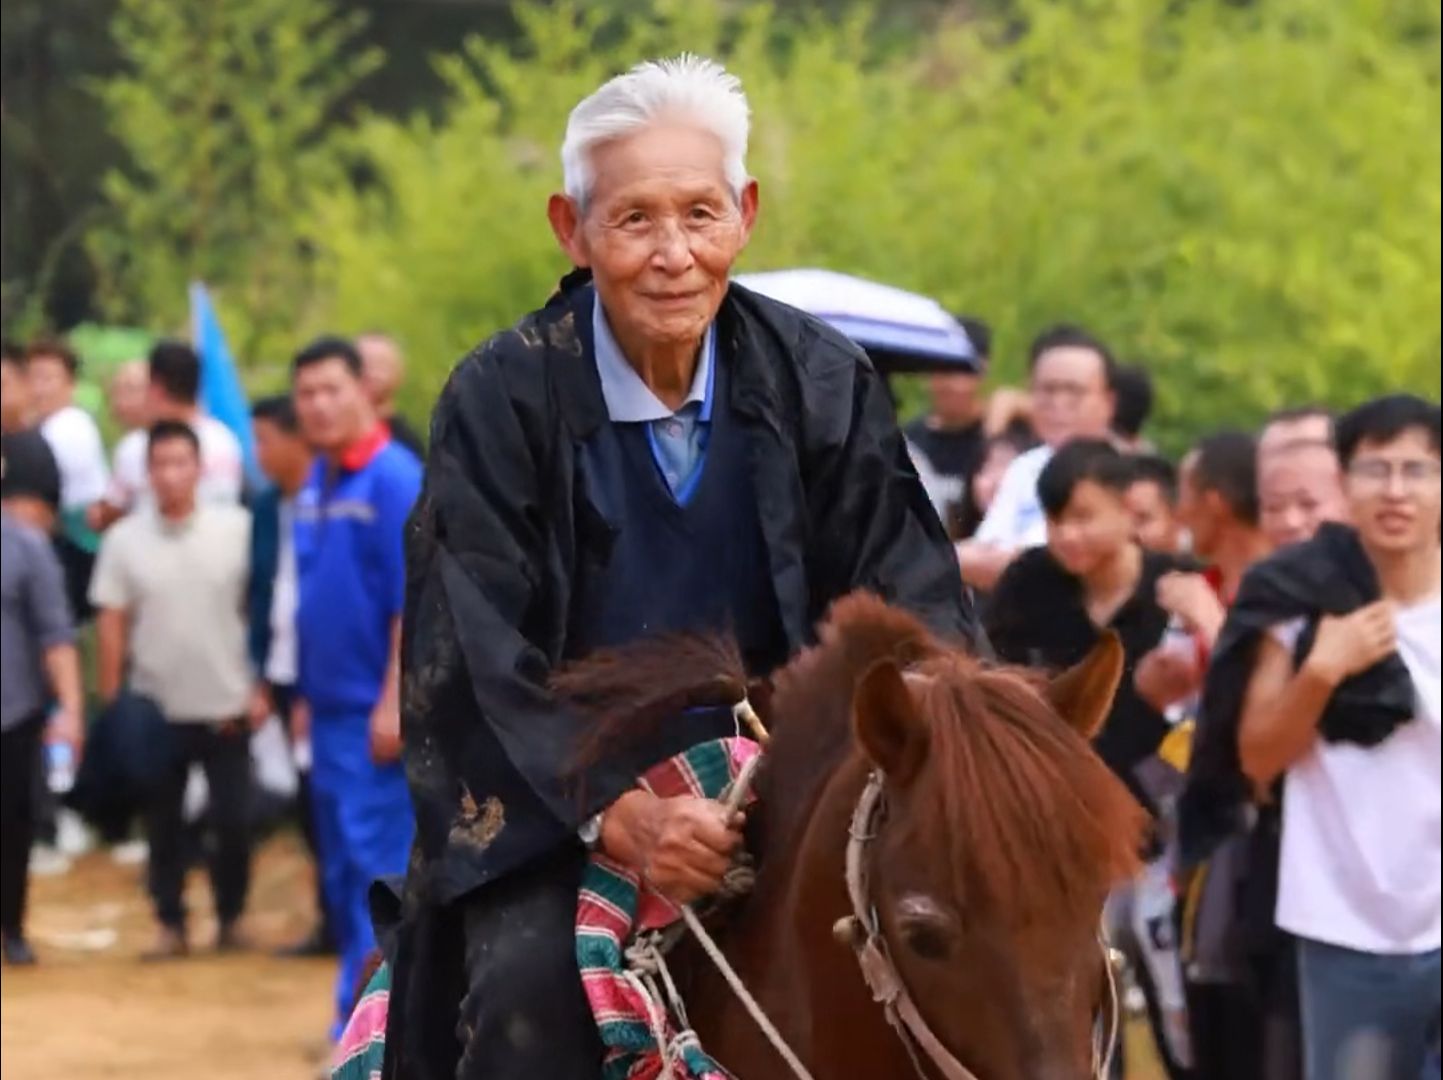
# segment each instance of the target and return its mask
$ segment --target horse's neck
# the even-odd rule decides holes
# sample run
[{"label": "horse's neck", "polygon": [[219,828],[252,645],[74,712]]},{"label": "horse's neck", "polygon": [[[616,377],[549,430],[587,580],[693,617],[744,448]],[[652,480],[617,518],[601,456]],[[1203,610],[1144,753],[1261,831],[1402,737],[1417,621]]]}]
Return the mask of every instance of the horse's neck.
[{"label": "horse's neck", "polygon": [[[786,1039],[818,1076],[902,1076],[901,1048],[865,989],[852,950],[837,941],[832,930],[837,920],[852,912],[845,884],[845,851],[851,817],[868,771],[857,755],[847,755],[829,774],[818,779],[809,802],[791,808],[803,817],[778,846],[763,853],[755,892],[723,939],[723,949],[747,987]],[[779,1061],[756,1025],[708,963],[694,969],[692,1013],[707,1049],[738,1076],[778,1075]]]}]

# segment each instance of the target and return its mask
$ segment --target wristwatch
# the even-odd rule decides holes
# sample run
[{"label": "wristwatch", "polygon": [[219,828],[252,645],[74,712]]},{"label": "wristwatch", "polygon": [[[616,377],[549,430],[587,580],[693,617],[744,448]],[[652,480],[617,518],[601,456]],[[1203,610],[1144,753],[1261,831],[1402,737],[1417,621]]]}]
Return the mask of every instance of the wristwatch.
[{"label": "wristwatch", "polygon": [[604,812],[597,814],[582,824],[578,830],[578,836],[587,849],[591,851],[597,850],[600,845]]}]

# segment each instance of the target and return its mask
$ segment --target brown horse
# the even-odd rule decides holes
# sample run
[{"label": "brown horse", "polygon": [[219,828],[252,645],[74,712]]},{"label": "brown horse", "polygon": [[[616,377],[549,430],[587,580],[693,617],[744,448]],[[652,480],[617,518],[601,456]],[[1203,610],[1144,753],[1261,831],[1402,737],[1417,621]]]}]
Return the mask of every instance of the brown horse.
[{"label": "brown horse", "polygon": [[[1075,1080],[1092,1075],[1093,1022],[1107,992],[1106,961],[1096,937],[1109,888],[1134,870],[1143,812],[1087,744],[1107,714],[1122,668],[1121,646],[1109,638],[1082,664],[1048,682],[1022,670],[986,666],[935,639],[917,620],[862,593],[835,604],[816,645],[775,676],[763,710],[773,728],[747,844],[757,861],[756,889],[718,935],[726,957],[816,1080],[899,1080],[916,1074],[907,1049],[872,1000],[853,951],[833,931],[854,910],[844,880],[844,861],[854,810],[874,771],[884,776],[885,814],[866,849],[869,897],[890,956],[924,1021],[951,1056],[982,1080]],[[685,648],[662,640],[584,662],[557,680],[561,692],[593,707],[608,738],[626,725],[628,698],[653,723],[675,704],[730,698],[745,684],[734,650],[693,642]],[[672,953],[690,1016],[708,1052],[743,1080],[785,1078],[789,1070],[711,964],[689,940]]]}]

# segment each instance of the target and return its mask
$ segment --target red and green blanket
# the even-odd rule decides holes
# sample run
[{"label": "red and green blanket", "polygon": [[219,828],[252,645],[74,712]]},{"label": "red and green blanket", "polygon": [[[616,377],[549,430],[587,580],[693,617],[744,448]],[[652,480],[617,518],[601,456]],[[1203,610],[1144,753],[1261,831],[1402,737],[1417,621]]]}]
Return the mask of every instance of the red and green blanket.
[{"label": "red and green blanket", "polygon": [[390,985],[389,965],[381,964],[366,986],[349,1019],[339,1042],[332,1052],[331,1080],[380,1080],[384,1055],[384,1044]]},{"label": "red and green blanket", "polygon": [[[603,1068],[604,1080],[659,1080],[665,1067],[650,1018],[660,1003],[649,1004],[635,984],[627,979],[625,949],[637,933],[666,927],[680,918],[679,908],[641,882],[637,874],[595,852],[585,873],[578,899],[575,948],[584,986],[606,1049]],[[694,796],[720,799],[746,762],[761,750],[755,742],[737,737],[701,744],[653,768],[641,780],[642,785],[660,797]],[[390,982],[389,966],[382,964],[371,979],[348,1022],[333,1057],[332,1080],[380,1080]],[[730,1075],[708,1056],[693,1039],[682,1038],[669,1019],[664,1022],[667,1042],[679,1060],[673,1062],[673,1080],[731,1080]]]},{"label": "red and green blanket", "polygon": [[[579,897],[576,929],[578,966],[606,1051],[603,1074],[605,1080],[654,1080],[663,1074],[663,1061],[650,1018],[658,1003],[649,1004],[641,990],[626,977],[625,947],[637,933],[663,928],[680,919],[680,909],[640,881],[637,873],[595,853],[584,876]],[[744,738],[729,738],[699,745],[653,768],[642,778],[642,785],[660,797],[694,796],[719,799],[747,761],[759,752],[758,744]],[[729,1075],[692,1040],[674,1043],[679,1032],[666,1020],[666,1039],[674,1048],[684,1072],[672,1069],[676,1080],[727,1080]]]}]

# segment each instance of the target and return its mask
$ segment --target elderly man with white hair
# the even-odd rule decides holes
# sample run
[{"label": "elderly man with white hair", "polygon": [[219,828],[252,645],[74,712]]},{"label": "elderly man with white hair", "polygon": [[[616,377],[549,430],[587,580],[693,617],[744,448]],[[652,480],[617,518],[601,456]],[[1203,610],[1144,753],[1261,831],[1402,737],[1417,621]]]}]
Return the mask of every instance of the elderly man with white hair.
[{"label": "elderly man with white hair", "polygon": [[814,318],[731,284],[728,277],[756,222],[759,190],[744,166],[750,114],[739,81],[713,62],[689,56],[643,65],[607,83],[572,112],[561,153],[566,186],[547,209],[558,242],[575,267],[546,305],[486,342],[459,363],[435,409],[425,488],[408,532],[408,597],[404,619],[403,734],[419,834],[397,926],[382,930],[394,968],[385,1076],[415,1078],[591,1080],[600,1073],[601,1046],[579,981],[574,936],[578,884],[590,847],[640,871],[665,894],[686,902],[714,890],[742,833],[716,802],[658,798],[635,787],[639,772],[693,744],[733,732],[731,710],[687,711],[638,743],[578,765],[584,722],[546,690],[556,665],[654,634],[731,630],[752,673],[765,675],[811,641],[813,624],[835,598],[865,588],[916,612],[940,633],[961,641],[975,635],[951,549],[909,462],[883,382],[860,350]]}]

